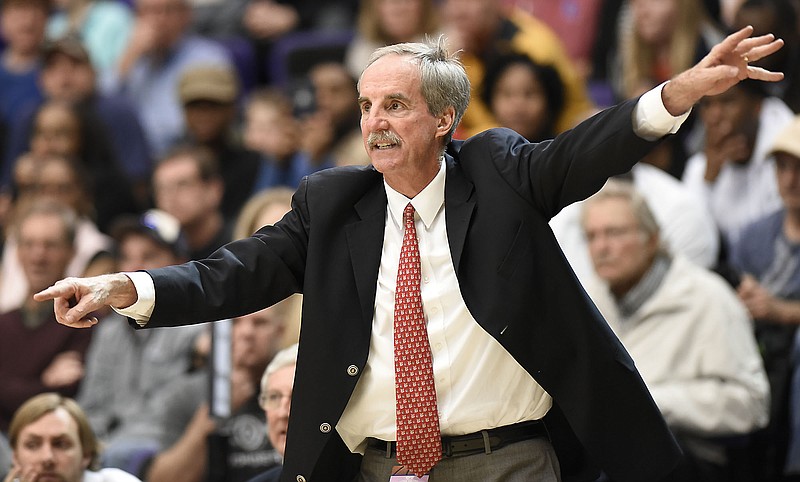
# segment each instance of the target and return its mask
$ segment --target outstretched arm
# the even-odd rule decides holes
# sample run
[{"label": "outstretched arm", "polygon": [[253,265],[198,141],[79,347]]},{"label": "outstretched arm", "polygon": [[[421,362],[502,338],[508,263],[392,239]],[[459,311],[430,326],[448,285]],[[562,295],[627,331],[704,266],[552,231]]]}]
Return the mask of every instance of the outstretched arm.
[{"label": "outstretched arm", "polygon": [[755,37],[749,37],[753,32],[752,26],[748,26],[730,35],[711,50],[698,64],[679,74],[664,86],[662,93],[662,99],[666,108],[672,115],[677,116],[686,112],[704,96],[712,96],[724,92],[739,82],[748,78],[757,80],[775,82],[783,79],[783,73],[769,71],[748,64],[770,55],[780,49],[785,42],[781,39],[775,39],[772,34]]},{"label": "outstretched arm", "polygon": [[77,328],[83,328],[95,325],[99,321],[91,314],[104,307],[125,308],[135,303],[138,298],[136,289],[130,278],[122,273],[117,273],[87,278],[67,278],[59,281],[52,286],[34,295],[36,301],[54,300],[54,310],[57,321],[64,325]]}]

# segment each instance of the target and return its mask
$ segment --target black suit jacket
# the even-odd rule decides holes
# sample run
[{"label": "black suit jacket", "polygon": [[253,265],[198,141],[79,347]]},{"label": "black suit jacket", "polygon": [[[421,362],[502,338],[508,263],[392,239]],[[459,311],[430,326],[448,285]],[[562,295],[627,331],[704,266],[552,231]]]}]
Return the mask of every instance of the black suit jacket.
[{"label": "black suit jacket", "polygon": [[[608,177],[626,171],[654,145],[636,136],[632,129],[632,101],[605,111],[552,141],[532,145],[511,130],[493,129],[448,147],[445,195],[446,225],[452,258],[463,297],[474,318],[552,395],[556,405],[549,427],[558,450],[563,442],[572,442],[569,451],[559,450],[565,476],[575,472],[573,465],[598,466],[617,481],[655,481],[667,474],[678,460],[679,451],[632,361],[575,278],[547,223],[560,209],[599,190]],[[268,306],[298,291],[304,294],[303,315],[294,394],[282,480],[350,480],[360,461],[346,450],[335,428],[367,360],[387,201],[381,174],[371,167],[349,167],[323,171],[306,178],[294,196],[292,211],[274,227],[265,227],[249,239],[233,242],[203,261],[151,271],[156,286],[156,303],[149,327],[233,317]]]}]

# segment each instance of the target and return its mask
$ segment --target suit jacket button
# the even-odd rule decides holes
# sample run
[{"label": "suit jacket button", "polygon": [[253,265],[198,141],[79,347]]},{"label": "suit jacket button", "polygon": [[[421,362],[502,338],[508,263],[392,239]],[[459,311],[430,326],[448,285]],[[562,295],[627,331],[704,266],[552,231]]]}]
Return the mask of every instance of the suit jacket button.
[{"label": "suit jacket button", "polygon": [[322,433],[329,433],[331,430],[331,426],[329,423],[325,422],[326,423],[322,423],[319,428]]},{"label": "suit jacket button", "polygon": [[358,374],[359,370],[357,366],[355,365],[351,365],[347,367],[347,372],[349,376],[355,376]]},{"label": "suit jacket button", "polygon": [[306,478],[302,475],[297,475],[296,477],[296,481],[299,482],[306,482]]}]

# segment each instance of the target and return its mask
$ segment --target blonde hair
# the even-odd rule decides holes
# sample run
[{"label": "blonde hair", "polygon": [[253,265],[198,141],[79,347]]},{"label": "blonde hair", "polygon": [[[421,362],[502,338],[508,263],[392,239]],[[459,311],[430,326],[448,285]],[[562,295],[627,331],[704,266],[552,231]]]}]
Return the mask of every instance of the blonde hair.
[{"label": "blonde hair", "polygon": [[[641,94],[641,85],[653,83],[650,87],[660,83],[660,79],[652,79],[652,73],[656,64],[656,58],[657,52],[655,47],[641,39],[636,30],[634,17],[629,7],[628,11],[623,15],[621,22],[621,42],[620,46],[622,61],[622,94],[626,97],[632,97]],[[707,19],[699,0],[673,0],[677,3],[676,10],[677,14],[676,25],[669,42],[669,56],[668,60],[670,75],[686,70],[695,63],[695,58],[703,24]]]},{"label": "blonde hair", "polygon": [[236,220],[233,233],[233,239],[240,239],[248,237],[262,227],[256,225],[260,215],[270,207],[276,204],[283,204],[290,206],[293,193],[293,190],[287,187],[273,187],[261,191],[252,196],[245,204],[242,208]]},{"label": "blonde hair", "polygon": [[[378,3],[383,0],[361,0],[357,21],[358,30],[368,40],[384,45],[392,44],[405,39],[392,39],[388,35],[382,28],[378,18]],[[418,0],[422,2],[422,9],[420,22],[416,34],[420,37],[425,34],[430,34],[438,30],[439,22],[436,8],[433,0]]]},{"label": "blonde hair", "polygon": [[32,424],[47,414],[62,408],[67,412],[76,423],[82,450],[84,456],[90,458],[89,468],[94,470],[99,467],[99,459],[100,445],[84,411],[74,400],[53,392],[48,392],[37,395],[29,399],[16,410],[9,427],[8,436],[11,447],[15,450],[21,433],[24,428]]}]

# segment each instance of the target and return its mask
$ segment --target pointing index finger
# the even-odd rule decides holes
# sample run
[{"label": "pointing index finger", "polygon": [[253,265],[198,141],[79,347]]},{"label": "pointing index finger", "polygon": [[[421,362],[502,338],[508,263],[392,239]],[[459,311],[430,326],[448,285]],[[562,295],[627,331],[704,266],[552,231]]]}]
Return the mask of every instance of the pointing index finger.
[{"label": "pointing index finger", "polygon": [[65,298],[69,298],[75,295],[76,289],[70,283],[58,283],[33,295],[34,300],[39,301],[43,301],[60,297]]}]

